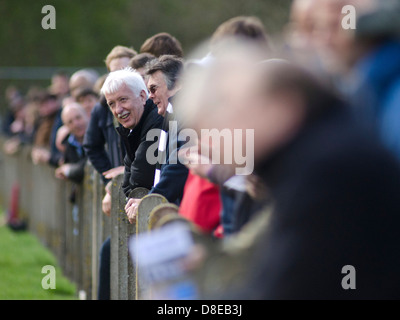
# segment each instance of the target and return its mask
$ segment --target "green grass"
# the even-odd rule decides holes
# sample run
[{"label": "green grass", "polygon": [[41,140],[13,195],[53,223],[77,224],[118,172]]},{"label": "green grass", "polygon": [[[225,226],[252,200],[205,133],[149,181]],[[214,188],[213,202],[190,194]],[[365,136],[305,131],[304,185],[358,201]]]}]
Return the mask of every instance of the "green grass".
[{"label": "green grass", "polygon": [[[42,246],[36,237],[29,233],[24,231],[14,232],[4,222],[4,214],[0,213],[0,300],[66,300],[77,299],[75,285],[62,275],[62,271],[57,264],[56,259],[50,251]],[[55,279],[56,289],[42,289],[42,279],[49,273],[42,273],[42,268],[47,265],[51,265],[55,267],[56,273]]]}]

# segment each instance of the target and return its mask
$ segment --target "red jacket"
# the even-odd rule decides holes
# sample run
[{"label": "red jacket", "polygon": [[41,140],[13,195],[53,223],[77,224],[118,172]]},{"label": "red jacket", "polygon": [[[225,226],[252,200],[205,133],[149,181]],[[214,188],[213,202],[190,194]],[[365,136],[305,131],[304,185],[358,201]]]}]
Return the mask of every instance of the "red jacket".
[{"label": "red jacket", "polygon": [[184,190],[182,201],[180,205],[180,214],[192,222],[205,232],[208,233],[214,232],[214,235],[218,237],[222,237],[222,227],[220,223],[221,202],[220,198],[219,187],[207,180],[189,171]]}]

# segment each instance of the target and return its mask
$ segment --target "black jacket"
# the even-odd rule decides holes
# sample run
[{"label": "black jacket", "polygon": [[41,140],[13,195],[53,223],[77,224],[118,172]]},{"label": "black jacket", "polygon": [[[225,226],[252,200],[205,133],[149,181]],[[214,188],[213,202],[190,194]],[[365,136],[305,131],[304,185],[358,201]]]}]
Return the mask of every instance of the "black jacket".
[{"label": "black jacket", "polygon": [[68,175],[68,179],[76,183],[82,183],[84,176],[84,171],[87,159],[86,155],[83,148],[78,146],[73,145],[69,142],[70,134],[62,142],[66,148],[64,152],[64,162],[70,164],[71,169]]},{"label": "black jacket", "polygon": [[179,132],[181,128],[177,126],[177,133],[174,137],[169,130],[169,121],[176,121],[173,115],[167,112],[162,125],[163,130],[168,133],[165,154],[163,158],[163,163],[158,166],[160,170],[160,180],[149,192],[163,195],[169,202],[179,205],[182,199],[184,189],[188,174],[188,170],[186,166],[179,161],[178,154],[179,149],[184,145],[186,141],[182,141],[178,139]]},{"label": "black jacket", "polygon": [[146,103],[143,114],[139,122],[132,131],[121,126],[116,129],[120,135],[126,150],[126,155],[124,159],[124,163],[125,167],[124,176],[122,187],[125,194],[127,197],[129,195],[130,191],[137,187],[143,187],[151,190],[154,180],[154,176],[156,165],[148,162],[146,158],[146,154],[149,147],[155,143],[154,141],[146,139],[148,131],[152,129],[161,129],[163,118],[158,113],[157,109],[152,100],[148,99]]},{"label": "black jacket", "polygon": [[[125,155],[125,151],[124,147],[121,143],[120,137],[115,128],[113,115],[108,106],[104,97],[102,97],[100,103],[96,104],[92,111],[88,127],[84,137],[83,146],[89,160],[93,166],[100,174],[110,169],[123,165],[123,160]],[[108,181],[102,176],[104,183]]]},{"label": "black jacket", "polygon": [[[251,275],[246,287],[236,298],[247,299],[400,299],[400,293],[400,214],[400,170],[396,161],[378,141],[377,137],[357,127],[347,115],[338,108],[302,130],[294,140],[256,168],[269,188],[274,202],[274,208],[270,222],[250,267]],[[342,273],[342,268],[347,265],[355,266],[356,290],[344,289],[341,284],[347,273]]]}]

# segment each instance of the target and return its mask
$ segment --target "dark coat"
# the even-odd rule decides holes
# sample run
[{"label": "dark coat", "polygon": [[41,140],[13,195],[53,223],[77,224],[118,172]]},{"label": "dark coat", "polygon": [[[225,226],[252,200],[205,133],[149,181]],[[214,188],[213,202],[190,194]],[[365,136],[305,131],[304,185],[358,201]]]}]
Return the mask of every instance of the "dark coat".
[{"label": "dark coat", "polygon": [[[183,197],[183,193],[188,174],[188,170],[186,166],[179,161],[178,154],[180,148],[187,142],[178,140],[179,132],[181,128],[177,127],[177,136],[170,136],[169,129],[169,122],[174,120],[173,114],[167,112],[162,125],[164,131],[168,132],[165,154],[163,158],[164,160],[160,167],[160,181],[150,190],[150,194],[154,193],[163,195],[169,202],[179,205]],[[178,161],[171,161],[171,159],[175,159]]]},{"label": "dark coat", "polygon": [[[123,159],[125,155],[125,151],[124,147],[121,143],[120,137],[115,129],[114,118],[103,96],[100,103],[96,104],[92,111],[91,116],[83,142],[83,146],[90,162],[91,162],[93,166],[100,174],[110,169],[123,165]],[[104,183],[108,181],[102,176]]]},{"label": "dark coat", "polygon": [[[246,288],[233,298],[248,299],[400,299],[400,196],[400,170],[395,159],[378,141],[376,136],[359,128],[347,115],[338,108],[306,128],[291,142],[256,169],[269,188],[274,202],[274,209],[263,239],[259,244],[253,262],[250,266],[251,276]],[[356,274],[356,290],[342,288],[342,281],[348,272],[342,273],[342,268],[347,265],[355,266]]]},{"label": "dark coat", "polygon": [[146,138],[148,131],[152,129],[161,129],[163,118],[158,113],[157,109],[152,100],[148,99],[146,103],[143,114],[139,122],[132,131],[121,126],[118,127],[117,130],[121,138],[126,150],[126,155],[124,159],[125,170],[122,187],[125,194],[127,197],[129,195],[130,191],[137,187],[143,187],[151,190],[154,180],[154,176],[156,165],[148,162],[146,158],[146,154],[149,147],[155,143],[154,141],[148,140]]},{"label": "dark coat", "polygon": [[70,134],[62,142],[66,148],[64,152],[64,162],[70,164],[71,169],[68,175],[68,179],[76,183],[82,183],[84,176],[84,171],[87,159],[87,157],[83,148],[69,143]]},{"label": "dark coat", "polygon": [[58,129],[63,125],[61,117],[62,108],[58,108],[60,109],[53,114],[39,119],[38,123],[33,134],[34,136],[34,140],[33,142],[34,146],[46,148],[50,150],[50,154],[49,165],[56,167],[58,166],[58,163],[62,156],[61,152],[57,149],[56,144],[56,137]]}]

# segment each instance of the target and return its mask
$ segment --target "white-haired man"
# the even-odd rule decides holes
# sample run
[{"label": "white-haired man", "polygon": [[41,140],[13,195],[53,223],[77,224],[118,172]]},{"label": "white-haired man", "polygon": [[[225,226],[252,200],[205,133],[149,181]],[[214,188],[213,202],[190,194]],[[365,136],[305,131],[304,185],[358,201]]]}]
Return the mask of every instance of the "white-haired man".
[{"label": "white-haired man", "polygon": [[155,169],[155,164],[150,164],[146,158],[147,149],[155,142],[146,140],[147,131],[154,129],[161,129],[163,117],[158,114],[156,105],[148,98],[148,94],[146,86],[140,74],[130,68],[125,69],[114,71],[109,74],[101,90],[104,95],[112,113],[120,124],[117,130],[121,137],[126,149],[126,155],[124,161],[125,168],[124,179],[122,186],[124,193],[128,196],[131,190],[137,187],[144,187],[150,189],[153,185]]}]

